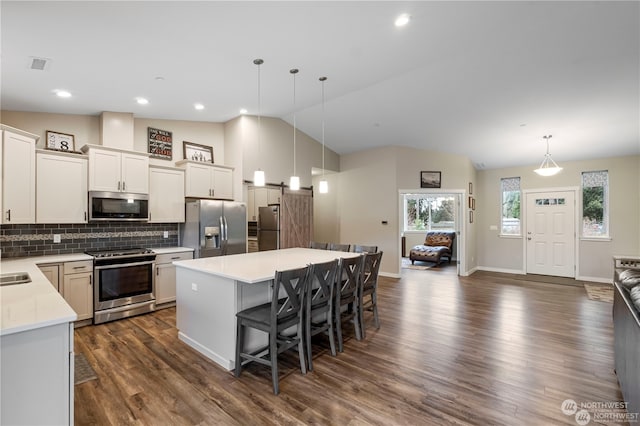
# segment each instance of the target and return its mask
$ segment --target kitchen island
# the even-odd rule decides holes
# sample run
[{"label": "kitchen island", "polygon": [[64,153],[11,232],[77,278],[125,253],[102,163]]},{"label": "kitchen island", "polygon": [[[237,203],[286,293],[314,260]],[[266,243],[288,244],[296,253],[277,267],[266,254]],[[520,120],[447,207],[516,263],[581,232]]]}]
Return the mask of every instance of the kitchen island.
[{"label": "kitchen island", "polygon": [[[235,369],[236,312],[271,301],[271,283],[276,271],[303,267],[311,263],[321,263],[342,257],[347,258],[360,256],[359,253],[320,250],[300,248],[275,250],[173,262],[176,267],[177,307],[177,327],[179,331],[179,339],[228,370]],[[256,330],[247,330],[245,348],[250,349],[257,348],[267,342],[267,335]]]}]

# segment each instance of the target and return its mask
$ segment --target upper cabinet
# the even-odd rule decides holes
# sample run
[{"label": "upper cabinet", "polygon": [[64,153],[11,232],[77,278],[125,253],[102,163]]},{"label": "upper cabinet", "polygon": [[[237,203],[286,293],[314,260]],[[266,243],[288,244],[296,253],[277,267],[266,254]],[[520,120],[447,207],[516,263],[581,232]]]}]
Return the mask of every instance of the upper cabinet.
[{"label": "upper cabinet", "polygon": [[223,166],[188,160],[182,160],[175,163],[179,166],[185,169],[185,197],[225,199],[226,200],[233,200],[233,167]]},{"label": "upper cabinet", "polygon": [[149,222],[158,223],[172,223],[185,221],[185,171],[180,169],[156,166],[149,167]]},{"label": "upper cabinet", "polygon": [[3,177],[1,186],[2,214],[1,223],[8,224],[22,224],[35,222],[35,197],[36,171],[35,148],[38,136],[2,125],[0,130],[2,134],[1,161],[1,173]]},{"label": "upper cabinet", "polygon": [[81,155],[52,151],[38,150],[36,155],[37,171],[37,191],[36,204],[37,208],[36,223],[87,223],[87,160],[85,156]]},{"label": "upper cabinet", "polygon": [[281,196],[281,188],[263,187],[250,187],[248,190],[248,212],[247,210],[248,220],[257,221],[259,213],[259,208],[268,206],[270,204],[280,204]]},{"label": "upper cabinet", "polygon": [[84,145],[81,150],[89,155],[89,191],[104,191],[149,194],[149,154],[121,150],[95,145]]}]

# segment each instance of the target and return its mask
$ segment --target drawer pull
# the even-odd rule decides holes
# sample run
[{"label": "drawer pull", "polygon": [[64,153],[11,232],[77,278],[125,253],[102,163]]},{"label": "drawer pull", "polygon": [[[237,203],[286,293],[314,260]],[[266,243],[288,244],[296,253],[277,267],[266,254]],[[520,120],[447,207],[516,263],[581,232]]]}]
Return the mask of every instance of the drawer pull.
[{"label": "drawer pull", "polygon": [[175,260],[180,259],[180,256],[175,256],[177,257],[172,257],[171,260]]},{"label": "drawer pull", "polygon": [[78,269],[84,269],[87,267],[85,266],[77,266],[72,268],[75,270]]}]

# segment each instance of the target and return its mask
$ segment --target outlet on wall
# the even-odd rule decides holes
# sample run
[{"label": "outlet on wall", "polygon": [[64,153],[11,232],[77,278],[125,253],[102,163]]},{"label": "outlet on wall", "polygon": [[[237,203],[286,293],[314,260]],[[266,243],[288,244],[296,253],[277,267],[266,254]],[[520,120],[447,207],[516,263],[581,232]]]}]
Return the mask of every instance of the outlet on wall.
[{"label": "outlet on wall", "polygon": [[163,234],[163,238],[167,239],[169,236],[169,231],[164,231]]},{"label": "outlet on wall", "polygon": [[54,234],[53,237],[53,243],[61,243],[61,235],[59,234]]},{"label": "outlet on wall", "polygon": [[198,291],[198,287],[197,283],[192,283],[191,285],[192,291]]}]

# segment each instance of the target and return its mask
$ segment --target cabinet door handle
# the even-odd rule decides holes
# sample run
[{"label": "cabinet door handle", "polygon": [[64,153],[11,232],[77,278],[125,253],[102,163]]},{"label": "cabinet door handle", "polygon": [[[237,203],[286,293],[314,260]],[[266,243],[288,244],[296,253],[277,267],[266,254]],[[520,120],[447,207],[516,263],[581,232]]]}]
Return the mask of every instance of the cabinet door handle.
[{"label": "cabinet door handle", "polygon": [[92,275],[90,275],[89,278],[89,286],[93,285],[92,284]]},{"label": "cabinet door handle", "polygon": [[7,221],[11,221],[11,211],[9,208],[7,211],[6,217]]},{"label": "cabinet door handle", "polygon": [[84,215],[84,219],[86,222],[87,218],[87,213],[85,210]]},{"label": "cabinet door handle", "polygon": [[159,269],[156,265],[156,276],[159,276]]},{"label": "cabinet door handle", "polygon": [[119,192],[121,189],[121,183],[122,182],[118,181],[118,187],[117,188]]},{"label": "cabinet door handle", "polygon": [[122,184],[122,190],[125,191],[126,182],[123,181]]}]

